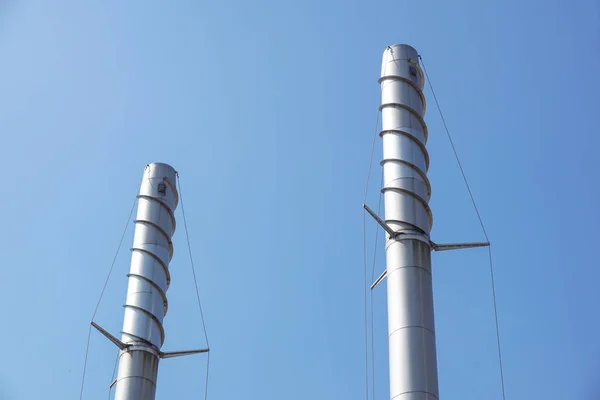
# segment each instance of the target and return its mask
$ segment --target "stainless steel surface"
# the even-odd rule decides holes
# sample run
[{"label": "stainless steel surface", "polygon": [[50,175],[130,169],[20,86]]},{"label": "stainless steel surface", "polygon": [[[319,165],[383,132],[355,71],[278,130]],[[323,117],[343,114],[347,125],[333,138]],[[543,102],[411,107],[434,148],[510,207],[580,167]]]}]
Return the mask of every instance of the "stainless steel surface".
[{"label": "stainless steel surface", "polygon": [[176,188],[176,172],[170,165],[159,163],[146,165],[138,197],[138,205],[128,287],[121,341],[127,346],[120,351],[118,372],[114,400],[151,400],[155,398],[156,381],[161,347],[164,341],[164,331],[162,323],[168,308],[166,293],[170,282],[168,267],[173,254],[172,236],[175,230],[174,212],[178,203],[178,194]]},{"label": "stainless steel surface", "polygon": [[418,62],[418,51],[407,45],[395,45],[387,48],[383,54],[381,79],[381,97],[383,156],[382,162],[384,179],[385,223],[395,234],[386,233],[386,275],[387,279],[390,389],[390,399],[405,400],[433,400],[439,398],[435,337],[429,233],[434,219],[428,204],[431,193],[430,185],[426,175],[429,164],[429,157],[426,150],[427,130],[423,117],[425,110],[425,100],[422,92],[424,81]]}]

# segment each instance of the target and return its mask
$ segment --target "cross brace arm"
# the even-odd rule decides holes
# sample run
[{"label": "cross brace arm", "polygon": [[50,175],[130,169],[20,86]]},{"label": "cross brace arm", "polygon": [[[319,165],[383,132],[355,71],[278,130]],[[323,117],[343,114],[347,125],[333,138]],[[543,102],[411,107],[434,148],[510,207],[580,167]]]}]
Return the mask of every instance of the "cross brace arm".
[{"label": "cross brace arm", "polygon": [[443,251],[463,249],[469,248],[484,247],[490,246],[490,242],[484,242],[462,243],[442,244],[438,244],[431,242],[432,248],[435,251]]},{"label": "cross brace arm", "polygon": [[171,358],[183,356],[196,354],[209,352],[208,348],[204,349],[186,350],[182,351],[162,352],[160,354],[161,359]]},{"label": "cross brace arm", "polygon": [[376,214],[365,204],[363,204],[363,207],[375,220],[390,236],[390,237],[394,237],[398,235],[398,233],[394,231],[391,227]]},{"label": "cross brace arm", "polygon": [[[209,352],[209,348],[205,349],[199,349],[179,351],[165,352],[159,352],[160,357],[164,359],[196,354]],[[124,343],[97,324],[92,321],[91,325],[96,329],[103,335],[113,343],[121,350],[124,350],[130,346],[130,345]]]},{"label": "cross brace arm", "polygon": [[384,271],[371,286],[370,289],[372,290],[376,288],[384,278],[385,279],[387,275],[387,270],[384,270]]},{"label": "cross brace arm", "polygon": [[91,325],[96,329],[109,340],[117,346],[120,350],[124,350],[129,346],[120,340],[101,327],[97,324],[95,322],[91,321]]}]

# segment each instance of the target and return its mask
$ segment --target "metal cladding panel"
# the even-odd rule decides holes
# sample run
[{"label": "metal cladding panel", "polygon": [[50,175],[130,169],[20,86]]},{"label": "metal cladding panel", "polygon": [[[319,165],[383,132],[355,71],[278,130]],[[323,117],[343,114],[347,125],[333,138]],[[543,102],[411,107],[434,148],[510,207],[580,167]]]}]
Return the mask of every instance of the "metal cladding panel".
[{"label": "metal cladding panel", "polygon": [[409,133],[419,139],[424,145],[427,141],[426,128],[423,121],[414,113],[405,108],[404,108],[394,104],[385,106],[381,109],[382,115],[382,131],[392,130],[396,130]]},{"label": "metal cladding panel", "polygon": [[160,349],[164,341],[164,331],[162,323],[167,307],[166,293],[170,279],[168,269],[173,250],[171,237],[175,230],[174,209],[178,202],[178,194],[175,188],[176,173],[173,168],[165,164],[151,164],[146,167],[138,198],[138,208],[126,303],[122,340],[127,343],[141,339]]},{"label": "metal cladding panel", "polygon": [[390,400],[437,400],[439,395],[437,371],[431,267],[431,243],[428,236],[434,220],[428,204],[431,194],[431,188],[427,176],[429,156],[425,147],[427,140],[427,128],[423,118],[426,109],[423,93],[423,75],[418,64],[418,55],[415,49],[406,45],[393,45],[385,50],[382,61],[381,96],[383,158],[382,163],[384,179],[385,221],[398,235],[386,239],[386,265],[387,273]]},{"label": "metal cladding panel", "polygon": [[400,160],[419,169],[422,174],[425,175],[428,169],[428,156],[423,144],[411,136],[409,135],[398,132],[384,132],[382,135],[384,149],[383,154],[384,163],[388,160]]},{"label": "metal cladding panel", "polygon": [[161,228],[169,238],[174,234],[175,228],[175,221],[172,212],[166,206],[166,204],[159,203],[156,199],[147,197],[139,197],[138,202],[138,208],[136,220],[139,221],[147,221],[152,223]]},{"label": "metal cladding panel", "polygon": [[[426,202],[429,201],[431,194],[431,189],[429,183],[423,175],[414,168],[400,161],[388,161],[384,173],[384,187],[403,189],[413,193]],[[386,176],[386,172],[389,177],[389,180]]]},{"label": "metal cladding panel", "polygon": [[395,78],[393,79],[386,79],[382,80],[381,85],[382,96],[381,101],[381,108],[391,105],[396,104],[414,113],[418,120],[424,113],[425,105],[423,101],[423,96],[417,85],[411,80],[403,80]]},{"label": "metal cladding panel", "polygon": [[400,77],[413,82],[422,89],[424,85],[422,74],[413,75],[407,66],[411,61],[418,62],[418,53],[415,49],[408,45],[402,44],[389,46],[385,51],[382,58],[381,77],[380,81],[384,78],[390,76]]},{"label": "metal cladding panel", "polygon": [[179,199],[176,187],[176,171],[166,164],[154,163],[146,167],[138,196],[138,204],[129,278],[121,341],[131,346],[135,346],[136,350],[126,349],[121,352],[115,396],[115,400],[131,400],[154,399],[159,358],[158,353],[165,339],[164,329],[162,324],[168,308],[166,293],[170,282],[169,263],[173,255],[173,247],[171,238],[175,231],[175,223],[174,212]]},{"label": "metal cladding panel", "polygon": [[144,220],[136,220],[136,225],[134,237],[134,248],[138,248],[137,244],[146,245],[155,245],[160,248],[155,256],[161,256],[166,253],[167,255],[167,265],[172,257],[172,245],[169,237],[162,232],[157,226],[151,224]]},{"label": "metal cladding panel", "polygon": [[[134,236],[134,243],[133,247],[134,255],[136,251],[152,256],[150,257],[164,266],[165,274],[166,272],[168,277],[168,266],[170,262],[171,258],[171,251],[170,247],[165,247],[162,245],[155,243],[148,243],[147,236],[139,234]],[[141,228],[140,231],[141,234]]]},{"label": "metal cladding panel", "polygon": [[390,387],[391,399],[396,398],[404,400],[413,398],[406,395],[419,393],[421,397],[415,398],[438,399],[439,390],[438,385],[435,336],[430,332],[416,327],[408,327],[390,334],[389,349],[389,357],[409,361],[390,364],[390,375],[396,378],[390,380]]},{"label": "metal cladding panel", "polygon": [[[389,224],[395,223],[404,226],[413,226],[426,234],[430,232],[433,222],[433,217],[428,205],[431,191],[426,175],[429,167],[429,156],[425,147],[427,139],[427,128],[423,119],[425,108],[425,100],[422,92],[423,78],[418,62],[418,55],[415,49],[406,45],[395,45],[387,48],[382,59],[381,96],[383,155],[384,185],[386,220]],[[402,163],[407,167],[398,167]]]},{"label": "metal cladding panel", "polygon": [[[173,211],[177,208],[179,197],[175,184],[176,184],[176,171],[170,165],[162,163],[153,163],[148,165],[147,165],[139,193],[140,196],[148,196],[160,199],[160,200],[166,204],[169,209]],[[165,193],[158,193],[158,186],[162,183],[167,183],[170,189],[168,187]]]},{"label": "metal cladding panel", "polygon": [[152,319],[146,311],[130,307],[126,307],[124,315],[124,320],[122,332],[122,341],[125,343],[135,343],[141,339],[148,342],[157,347],[156,344],[162,346],[162,342],[164,341],[164,332],[159,324]]},{"label": "metal cladding panel", "polygon": [[144,253],[137,251],[132,251],[132,261],[129,274],[142,276],[151,280],[156,287],[162,291],[165,296],[165,302],[166,300],[166,293],[168,286],[167,273],[162,263],[154,258],[145,256]]},{"label": "metal cladding panel", "polygon": [[159,359],[154,354],[144,351],[135,350],[133,351],[121,351],[119,359],[119,371],[117,377],[117,381],[114,400],[153,400],[155,397],[156,384]]},{"label": "metal cladding panel", "polygon": [[414,194],[408,192],[396,190],[388,188],[384,188],[384,205],[386,220],[391,227],[399,223],[403,223],[427,232],[430,230],[431,217],[429,209],[421,200],[416,198]]},{"label": "metal cladding panel", "polygon": [[407,240],[403,241],[390,241],[386,253],[388,287],[392,289],[388,294],[388,302],[394,304],[404,304],[404,307],[394,307],[388,314],[388,322],[389,332],[394,332],[410,326],[417,326],[433,332],[434,328],[432,283],[430,254],[430,250],[427,244],[417,240]]}]

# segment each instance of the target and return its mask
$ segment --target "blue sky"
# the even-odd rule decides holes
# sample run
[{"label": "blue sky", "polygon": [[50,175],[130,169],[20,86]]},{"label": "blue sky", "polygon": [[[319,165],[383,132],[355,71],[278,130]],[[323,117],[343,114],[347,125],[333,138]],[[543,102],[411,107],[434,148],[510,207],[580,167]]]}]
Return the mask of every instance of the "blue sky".
[{"label": "blue sky", "polygon": [[[388,1],[303,1],[205,2],[0,0],[0,130],[2,149],[4,229],[0,233],[3,257],[3,361],[0,365],[0,399],[78,399],[88,324],[146,164],[161,160],[179,169],[212,352],[209,398],[364,399],[362,200],[379,96],[378,78],[382,52],[388,44],[409,43],[422,53],[494,246],[498,304],[504,356],[507,399],[594,399],[600,396],[599,292],[596,253],[600,221],[597,204],[599,134],[600,5],[593,1],[505,1],[492,3],[470,0],[448,2]],[[434,285],[440,388],[443,399],[500,399],[492,301],[485,249],[434,254]],[[477,241],[483,238],[428,88],[433,227],[432,238],[438,242]],[[181,221],[176,235],[164,350],[199,347],[204,345]],[[157,398],[201,399],[204,390],[204,356],[162,362]],[[131,226],[95,321],[116,334],[121,327],[132,230]],[[91,343],[84,399],[105,399],[115,356],[115,348],[94,332]],[[388,398],[384,286],[375,291],[375,400]],[[380,169],[376,160],[367,202],[376,207]],[[384,269],[380,244],[375,275]],[[369,221],[368,238],[371,248],[376,227]],[[375,160],[382,154],[377,141]]]}]

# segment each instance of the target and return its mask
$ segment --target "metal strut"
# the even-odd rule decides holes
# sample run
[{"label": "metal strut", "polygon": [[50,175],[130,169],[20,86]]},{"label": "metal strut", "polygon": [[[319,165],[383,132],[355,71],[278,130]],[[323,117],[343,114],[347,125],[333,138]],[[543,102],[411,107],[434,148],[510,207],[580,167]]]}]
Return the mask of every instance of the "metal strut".
[{"label": "metal strut", "polygon": [[[195,354],[206,353],[210,351],[209,347],[203,349],[199,349],[176,351],[164,352],[159,350],[153,349],[158,353],[160,358],[163,359],[172,358]],[[133,344],[126,344],[111,334],[99,325],[92,321],[91,320],[91,325],[110,341],[117,346],[120,350],[125,351]]]},{"label": "metal strut", "polygon": [[438,244],[431,242],[432,246],[432,250],[437,251],[442,251],[457,250],[471,248],[482,247],[486,247],[490,246],[490,242],[477,242],[465,243],[443,244]]},{"label": "metal strut", "polygon": [[[490,246],[490,242],[469,242],[461,243],[439,244],[432,242],[434,241],[429,240],[432,250],[437,251],[442,251],[457,250],[471,248],[482,247],[486,247]],[[402,231],[395,231],[371,209],[365,204],[363,204],[363,207],[374,219],[390,236],[390,238],[396,238],[400,235],[406,233]],[[376,286],[384,277],[383,273],[376,281],[373,285]]]},{"label": "metal strut", "polygon": [[[487,242],[458,243],[452,244],[437,244],[431,241],[430,240],[431,246],[432,251],[445,251],[466,249],[470,248],[485,247],[489,247],[491,243]],[[387,270],[384,270],[382,274],[376,279],[370,287],[370,291],[374,289],[387,277]],[[398,233],[394,233],[393,238],[398,237],[396,236],[402,233],[402,232]],[[364,206],[369,212],[371,210],[366,206]],[[377,218],[378,220],[385,224],[381,219]]]}]

